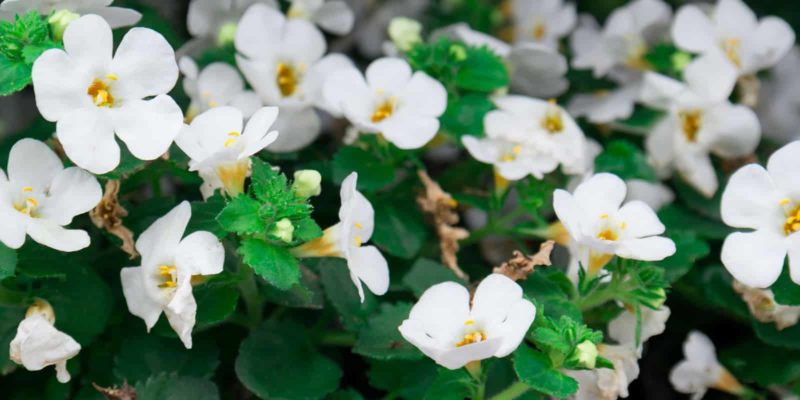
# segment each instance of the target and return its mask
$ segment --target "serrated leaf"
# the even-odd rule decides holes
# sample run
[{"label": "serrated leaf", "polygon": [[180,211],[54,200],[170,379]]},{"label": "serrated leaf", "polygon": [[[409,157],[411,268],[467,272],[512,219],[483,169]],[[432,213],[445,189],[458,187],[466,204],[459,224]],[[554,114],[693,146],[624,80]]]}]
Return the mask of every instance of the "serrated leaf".
[{"label": "serrated leaf", "polygon": [[460,64],[454,80],[456,86],[462,89],[483,92],[491,92],[509,85],[509,75],[505,65],[500,57],[486,47],[477,48],[473,47],[467,47],[466,58]]},{"label": "serrated leaf", "polygon": [[476,384],[469,374],[463,369],[450,370],[443,368],[439,368],[439,372],[426,393],[424,399],[429,400],[461,400],[473,397],[476,388]]},{"label": "serrated leaf", "polygon": [[322,230],[317,223],[311,217],[306,217],[292,222],[294,225],[294,230],[293,234],[295,239],[302,242],[309,241],[320,237],[324,234]]},{"label": "serrated leaf", "polygon": [[163,373],[175,373],[181,376],[188,376],[202,378],[211,378],[219,363],[219,352],[213,340],[195,337],[192,349],[186,349],[180,340],[152,335],[126,336],[120,344],[120,348],[114,359],[113,373],[121,381],[126,378],[131,384],[147,380],[151,376]]},{"label": "serrated leaf", "polygon": [[301,266],[301,279],[300,283],[294,285],[289,289],[285,291],[279,290],[272,286],[266,285],[261,285],[261,292],[266,300],[271,303],[278,304],[289,307],[311,309],[322,309],[324,305],[323,292],[320,286],[320,278],[307,269]]},{"label": "serrated leaf", "polygon": [[225,200],[219,195],[215,195],[204,201],[195,201],[191,202],[192,216],[187,228],[186,232],[193,232],[202,230],[210,232],[219,238],[223,238],[226,234],[225,230],[220,225],[216,218],[225,206]]},{"label": "serrated leaf", "polygon": [[173,374],[159,374],[139,383],[135,385],[136,397],[137,400],[220,400],[218,389],[215,383],[206,379],[188,376],[181,376]]},{"label": "serrated leaf", "polygon": [[243,194],[229,200],[227,204],[216,218],[219,223],[225,231],[241,234],[254,234],[263,232],[265,228],[265,222],[260,218],[258,214],[261,204],[257,201]]},{"label": "serrated leaf", "polygon": [[288,322],[280,323],[273,321],[268,321],[252,333],[242,342],[235,365],[236,374],[244,386],[261,398],[312,399],[319,399],[334,391],[338,387],[342,372],[338,365],[307,344],[306,328]]},{"label": "serrated leaf", "polygon": [[450,281],[451,282],[463,283],[463,281],[456,276],[454,272],[438,262],[423,258],[419,258],[412,266],[408,273],[404,276],[402,281],[404,285],[410,289],[417,297],[421,297],[425,290],[438,283]]},{"label": "serrated leaf", "polygon": [[377,314],[371,317],[366,326],[360,330],[353,352],[372,358],[384,360],[399,359],[411,360],[423,358],[422,353],[415,347],[403,339],[397,327],[409,316],[412,305],[408,303],[398,303],[396,304],[382,304]]},{"label": "serrated leaf", "polygon": [[370,192],[380,189],[391,183],[395,180],[396,169],[391,165],[383,161],[373,154],[360,148],[352,146],[342,146],[334,156],[332,163],[333,180],[337,182],[342,182],[348,175],[354,171],[358,172],[358,179],[357,186],[359,190]]},{"label": "serrated leaf", "polygon": [[374,312],[377,307],[374,296],[369,291],[365,291],[365,301],[362,303],[350,276],[345,260],[341,259],[327,258],[316,262],[326,297],[336,310],[345,329],[356,332],[366,325],[369,316]]},{"label": "serrated leaf", "polygon": [[300,277],[299,262],[286,248],[276,246],[259,239],[245,239],[239,248],[239,252],[243,257],[243,261],[252,268],[255,272],[269,283],[279,289],[286,290],[299,282]]},{"label": "serrated leaf", "polygon": [[428,234],[424,221],[424,217],[412,203],[401,205],[383,201],[374,203],[375,213],[375,223],[371,242],[377,245],[388,253],[397,257],[408,259],[415,257],[419,252]]},{"label": "serrated leaf", "polygon": [[484,118],[487,113],[495,107],[486,95],[478,94],[468,94],[458,98],[451,99],[448,104],[444,114],[440,117],[441,125],[441,129],[457,137],[460,137],[465,135],[482,136],[484,131]]},{"label": "serrated leaf", "polygon": [[523,344],[514,352],[513,361],[515,370],[521,381],[535,390],[554,397],[564,398],[573,394],[578,390],[578,382],[553,367],[548,357],[543,353],[537,351]]},{"label": "serrated leaf", "polygon": [[31,83],[31,67],[21,62],[14,62],[4,58],[0,57],[0,96],[6,96],[21,90]]}]

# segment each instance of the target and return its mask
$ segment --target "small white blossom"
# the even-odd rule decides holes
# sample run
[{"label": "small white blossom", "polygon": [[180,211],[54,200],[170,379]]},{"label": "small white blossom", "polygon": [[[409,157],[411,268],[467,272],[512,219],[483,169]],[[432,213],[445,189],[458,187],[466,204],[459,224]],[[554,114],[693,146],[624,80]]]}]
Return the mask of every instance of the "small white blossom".
[{"label": "small white blossom", "polygon": [[122,287],[129,311],[144,320],[148,331],[156,324],[162,312],[165,313],[170,325],[188,349],[192,347],[192,331],[195,324],[197,305],[192,292],[192,277],[198,275],[214,275],[223,271],[224,249],[221,243],[212,233],[205,231],[196,231],[185,237],[183,236],[191,216],[191,205],[185,200],[164,216],[158,219],[143,232],[136,242],[136,249],[141,255],[141,266],[124,268],[120,271]]},{"label": "small white blossom", "polygon": [[626,180],[627,192],[626,201],[640,200],[656,211],[672,203],[675,199],[675,195],[669,187],[659,182],[652,182],[636,179]]},{"label": "small white blossom", "polygon": [[10,343],[9,354],[11,361],[21,365],[29,371],[38,371],[50,365],[55,365],[57,380],[62,383],[67,383],[71,378],[66,366],[67,361],[77,355],[81,349],[80,345],[70,336],[60,331],[54,327],[55,317],[51,306],[46,301],[39,299],[27,310],[26,316],[19,324],[16,335]]},{"label": "small white blossom", "polygon": [[591,370],[567,370],[563,372],[579,382],[578,392],[570,398],[577,400],[615,400],[620,397],[627,398],[629,394],[628,387],[639,375],[638,355],[631,345],[615,345],[601,344],[597,346],[600,355],[611,361],[614,366],[614,369],[602,368]]},{"label": "small white blossom", "polygon": [[683,345],[684,359],[674,367],[670,373],[669,379],[676,391],[692,395],[692,400],[699,400],[704,396],[708,388],[712,388],[734,394],[741,394],[744,389],[734,376],[718,362],[714,345],[708,337],[699,331],[691,331]]},{"label": "small white blossom", "polygon": [[536,315],[536,306],[523,297],[522,288],[512,280],[502,274],[491,274],[479,284],[471,301],[469,291],[463,286],[453,282],[438,283],[426,290],[412,309],[409,316],[399,327],[402,336],[438,364],[450,369],[458,369],[473,361],[477,361],[492,357],[504,357],[515,351],[524,338]]},{"label": "small white blossom", "polygon": [[747,165],[732,175],[722,196],[721,205],[722,220],[731,227],[749,229],[754,231],[732,233],[726,238],[721,251],[722,262],[735,279],[750,287],[765,288],[773,284],[781,273],[788,253],[790,277],[794,282],[800,284],[800,199],[800,142],[796,141],[783,147],[770,156],[766,169],[756,164]]},{"label": "small white blossom", "polygon": [[498,174],[507,180],[518,180],[528,175],[541,179],[544,175],[553,171],[560,165],[566,174],[583,173],[586,139],[582,131],[572,118],[556,103],[520,96],[504,96],[493,100],[498,109],[485,114],[484,122],[486,138],[478,138],[471,136],[463,136],[462,142],[473,157],[482,162],[494,165]]},{"label": "small white blossom", "polygon": [[135,157],[144,160],[152,160],[165,153],[181,129],[183,118],[181,109],[167,93],[174,87],[178,77],[178,70],[173,49],[159,33],[145,28],[132,28],[123,38],[112,59],[113,46],[112,31],[107,22],[97,15],[87,15],[71,23],[64,33],[64,49],[50,49],[37,58],[32,68],[32,80],[38,108],[45,119],[57,122],[56,132],[66,154],[75,164],[96,174],[108,173],[116,168],[120,160],[120,149],[114,135],[124,142]]},{"label": "small white blossom", "polygon": [[761,80],[761,90],[758,96],[758,103],[756,111],[763,127],[764,135],[781,143],[786,143],[800,138],[800,113],[796,112],[800,109],[800,79],[796,79],[800,74],[800,47],[793,47],[785,57],[771,70],[769,76]]},{"label": "small white blossom", "polygon": [[616,67],[620,67],[633,70],[647,69],[647,63],[644,57],[649,47],[661,38],[668,28],[671,16],[670,6],[660,0],[636,0],[614,10],[608,18],[602,31],[591,16],[582,16],[579,26],[571,36],[571,47],[575,55],[572,62],[573,67],[577,69],[592,69],[595,77],[605,76]]},{"label": "small white blossom", "polygon": [[211,44],[224,45],[232,43],[237,29],[237,24],[246,10],[253,4],[262,4],[274,8],[278,7],[277,0],[192,0],[189,5],[187,16],[187,29],[194,38],[183,47],[190,52],[211,46]]},{"label": "small white blossom", "polygon": [[634,110],[634,106],[640,95],[642,83],[639,78],[628,83],[621,83],[621,86],[615,89],[598,91],[590,94],[579,94],[572,97],[567,107],[569,111],[573,116],[578,117],[583,116],[590,122],[598,124],[608,123],[617,120],[625,119],[631,116]]},{"label": "small white blossom", "polygon": [[580,184],[573,194],[561,189],[555,190],[553,203],[555,212],[575,243],[581,265],[593,276],[597,274],[615,255],[624,258],[647,261],[658,261],[674,254],[676,249],[673,241],[665,237],[659,236],[666,229],[653,210],[642,201],[631,201],[622,205],[627,190],[624,182],[614,174],[600,173]]},{"label": "small white blossom", "polygon": [[577,17],[575,5],[571,3],[565,3],[561,0],[512,0],[511,5],[511,15],[513,19],[515,42],[534,42],[545,45],[557,50],[559,40],[571,32],[576,23]]},{"label": "small white blossom", "polygon": [[265,107],[256,112],[243,130],[243,113],[234,107],[225,106],[212,109],[196,117],[189,125],[185,125],[181,133],[176,139],[176,143],[191,159],[189,165],[191,171],[198,171],[203,180],[201,191],[204,198],[211,197],[216,189],[223,189],[231,197],[244,192],[244,179],[250,175],[251,165],[250,157],[262,150],[277,139],[278,131],[268,131],[278,116],[278,107]]},{"label": "small white blossom", "polygon": [[389,141],[401,149],[415,149],[423,146],[433,139],[439,129],[439,117],[444,113],[447,102],[447,92],[442,84],[421,71],[414,72],[405,60],[394,58],[381,58],[371,63],[363,75],[355,69],[344,69],[332,75],[325,84],[324,93],[326,99],[335,109],[340,109],[350,122],[362,131],[369,133],[380,133]]},{"label": "small white blossom", "polygon": [[135,25],[141,18],[141,14],[133,9],[109,6],[113,0],[4,0],[0,6],[0,12],[7,13],[12,16],[15,14],[22,15],[34,10],[45,16],[60,12],[62,13],[67,12],[79,15],[94,14],[99,15],[105,19],[112,28],[117,28]]},{"label": "small white blossom", "polygon": [[189,107],[186,112],[185,121],[190,121],[197,115],[215,107],[224,106],[233,106],[240,110],[246,119],[262,106],[260,98],[253,91],[245,89],[244,81],[236,68],[226,63],[220,62],[211,63],[200,71],[194,60],[186,56],[180,59],[178,64],[181,72],[184,76],[183,81],[184,90],[191,100]]},{"label": "small white blossom", "polygon": [[684,71],[685,84],[662,75],[649,72],[645,77],[641,100],[649,106],[667,112],[666,116],[657,123],[647,138],[645,145],[650,160],[659,176],[668,177],[672,170],[677,170],[685,180],[706,197],[712,197],[719,186],[709,153],[728,158],[739,157],[752,153],[758,144],[761,132],[758,119],[752,110],[744,106],[731,104],[727,99],[733,89],[736,77],[733,67],[719,56],[708,55],[692,62]]},{"label": "small white blossom", "polygon": [[78,167],[65,168],[56,154],[45,143],[31,139],[22,139],[14,144],[10,151],[7,172],[8,176],[0,169],[0,221],[0,241],[10,248],[20,248],[24,243],[27,235],[40,244],[65,252],[77,251],[90,245],[90,238],[86,231],[74,229],[64,229],[74,217],[92,210],[102,199],[102,190],[96,178]]},{"label": "small white blossom", "polygon": [[333,34],[342,35],[346,34],[352,30],[355,19],[354,14],[345,1],[307,0],[291,0],[287,15],[290,18],[296,18],[308,20],[314,23],[324,30]]},{"label": "small white blossom", "polygon": [[776,17],[765,17],[759,20],[753,11],[742,0],[719,0],[709,15],[696,5],[689,4],[681,7],[676,14],[671,33],[677,47],[692,53],[708,54],[712,53],[724,56],[738,71],[740,75],[751,74],[774,65],[791,49],[795,40],[795,33],[786,22]]},{"label": "small white blossom", "polygon": [[298,257],[338,257],[346,259],[351,278],[357,289],[362,302],[364,301],[363,281],[372,293],[379,295],[385,294],[389,285],[389,273],[387,261],[376,247],[364,245],[372,237],[374,226],[374,210],[370,202],[356,189],[357,173],[353,172],[342,183],[340,194],[342,204],[339,210],[340,222],[324,230],[323,236],[292,249],[293,254]]},{"label": "small white blossom", "polygon": [[[641,323],[640,328],[640,342],[636,353],[641,357],[642,345],[644,343],[652,337],[663,333],[666,327],[666,323],[671,313],[670,309],[665,305],[656,310],[651,309],[647,307],[641,307],[640,312]],[[608,324],[608,336],[620,344],[635,345],[636,339],[637,322],[636,313],[626,309]]]}]

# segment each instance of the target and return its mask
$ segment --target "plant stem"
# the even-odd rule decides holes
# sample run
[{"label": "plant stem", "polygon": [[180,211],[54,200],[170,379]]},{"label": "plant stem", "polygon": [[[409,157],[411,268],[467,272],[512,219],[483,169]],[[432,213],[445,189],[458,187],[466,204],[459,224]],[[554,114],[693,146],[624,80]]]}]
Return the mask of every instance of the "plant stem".
[{"label": "plant stem", "polygon": [[518,381],[505,389],[501,392],[491,397],[490,400],[513,400],[527,392],[530,388],[528,385],[520,381]]}]

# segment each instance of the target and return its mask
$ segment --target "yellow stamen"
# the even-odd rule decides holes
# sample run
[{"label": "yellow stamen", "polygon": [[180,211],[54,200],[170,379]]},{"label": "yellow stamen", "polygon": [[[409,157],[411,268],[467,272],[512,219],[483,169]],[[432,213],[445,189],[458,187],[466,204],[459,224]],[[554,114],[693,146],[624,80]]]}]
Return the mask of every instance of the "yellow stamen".
[{"label": "yellow stamen", "polygon": [[[779,204],[783,206],[784,205],[788,204],[792,201],[788,198],[784,198],[779,201]],[[25,191],[24,188],[23,191]]]},{"label": "yellow stamen", "polygon": [[113,106],[114,100],[113,96],[111,95],[109,86],[105,82],[98,79],[95,79],[92,83],[87,90],[87,94],[91,97],[94,104],[99,107],[109,107]]},{"label": "yellow stamen", "polygon": [[389,99],[377,106],[374,112],[371,117],[371,121],[374,123],[378,123],[389,117],[393,114],[394,108],[394,101],[391,99]]},{"label": "yellow stamen", "polygon": [[600,218],[602,219],[606,219],[610,216],[608,214],[604,213],[600,215]]},{"label": "yellow stamen", "polygon": [[225,148],[229,147],[235,143],[236,141],[236,139],[232,138],[228,138],[230,139],[225,140],[224,145]]},{"label": "yellow stamen", "polygon": [[514,155],[518,155],[520,154],[522,150],[522,146],[520,145],[516,145],[512,148],[512,152]]},{"label": "yellow stamen", "polygon": [[356,246],[359,247],[362,245],[362,241],[361,237],[357,236],[355,236],[354,239]]},{"label": "yellow stamen", "polygon": [[620,228],[624,230],[626,228],[627,224],[624,222],[623,221],[620,225]]},{"label": "yellow stamen", "polygon": [[611,241],[615,241],[619,238],[618,237],[617,233],[610,229],[606,229],[597,234],[597,238],[602,240]]},{"label": "yellow stamen", "polygon": [[299,83],[299,77],[297,76],[297,72],[293,66],[284,63],[280,63],[277,65],[276,82],[283,97],[288,97],[294,94]]},{"label": "yellow stamen", "polygon": [[26,193],[31,192],[32,192],[33,188],[28,186],[22,188],[22,192]]},{"label": "yellow stamen", "polygon": [[697,136],[702,126],[702,113],[698,110],[691,110],[687,111],[681,111],[678,115],[681,122],[682,130],[688,141],[693,143],[697,141]]},{"label": "yellow stamen", "polygon": [[[794,210],[788,213],[783,228],[785,235],[790,235],[800,230],[800,204],[794,208]],[[787,204],[782,202],[782,206],[783,205]]]},{"label": "yellow stamen", "polygon": [[546,33],[546,27],[543,23],[539,22],[538,21],[534,27],[532,34],[534,39],[538,41],[542,40],[544,37]]},{"label": "yellow stamen", "polygon": [[471,344],[484,341],[486,340],[486,335],[482,332],[473,332],[464,335],[463,339],[457,343],[456,342],[456,347],[460,347]]},{"label": "yellow stamen", "polygon": [[554,99],[551,99],[548,101],[550,105],[545,113],[545,115],[541,122],[541,126],[550,133],[553,134],[560,133],[564,128],[561,110],[556,104]]},{"label": "yellow stamen", "polygon": [[33,198],[31,197],[29,197],[26,199],[27,203],[33,207],[37,207],[38,206],[38,202]]},{"label": "yellow stamen", "polygon": [[114,81],[118,80],[118,76],[114,74],[107,74],[106,77],[108,79]]},{"label": "yellow stamen", "polygon": [[741,67],[741,59],[739,53],[741,42],[738,38],[729,38],[724,40],[721,44],[722,49],[726,57],[734,64],[738,67]]},{"label": "yellow stamen", "polygon": [[474,320],[471,319],[464,321],[464,325],[473,325],[475,323]]},{"label": "yellow stamen", "polygon": [[230,137],[237,137],[241,136],[240,132],[234,131],[232,131],[227,134]]},{"label": "yellow stamen", "polygon": [[177,284],[175,281],[169,280],[170,281],[166,281],[158,285],[159,288],[174,288],[178,285]]},{"label": "yellow stamen", "polygon": [[209,106],[212,108],[219,106],[217,102],[212,100],[212,101],[209,102]]},{"label": "yellow stamen", "polygon": [[355,223],[354,226],[358,229],[363,229],[363,225],[359,223]]}]

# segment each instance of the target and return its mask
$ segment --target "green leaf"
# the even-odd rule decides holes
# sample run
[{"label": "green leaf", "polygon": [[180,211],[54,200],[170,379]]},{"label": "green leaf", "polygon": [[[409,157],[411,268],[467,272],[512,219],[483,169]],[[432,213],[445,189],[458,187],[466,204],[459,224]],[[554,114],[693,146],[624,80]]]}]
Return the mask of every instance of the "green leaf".
[{"label": "green leaf", "polygon": [[309,345],[305,328],[288,322],[282,323],[267,321],[242,342],[235,364],[235,370],[239,380],[251,391],[261,398],[319,399],[334,391],[338,387],[342,372],[338,365]]},{"label": "green leaf", "polygon": [[359,190],[371,192],[382,188],[395,181],[396,168],[390,164],[383,161],[373,154],[360,148],[352,146],[342,146],[333,158],[332,165],[333,180],[337,182],[341,182],[353,171],[358,172],[358,179],[357,186]]},{"label": "green leaf", "polygon": [[[110,179],[123,179],[142,171],[148,164],[148,162],[139,159],[132,155],[132,154],[126,145],[120,145],[120,163],[113,171],[100,175],[101,178]],[[117,142],[118,146],[119,142]]]},{"label": "green leaf", "polygon": [[764,387],[783,385],[800,379],[800,351],[765,345],[755,340],[750,340],[731,347],[727,347],[720,351],[720,361],[739,379],[748,382],[755,382]]},{"label": "green leaf", "polygon": [[482,47],[478,48],[469,46],[467,49],[466,59],[461,62],[455,77],[455,85],[461,89],[470,90],[481,92],[491,92],[509,85],[509,75],[503,60],[487,47]]},{"label": "green leaf", "polygon": [[697,261],[709,255],[710,251],[710,247],[708,243],[702,239],[698,238],[696,233],[692,231],[671,231],[666,235],[676,243],[676,254],[654,263],[665,270],[665,277],[671,282],[677,281],[681,277],[687,273]]},{"label": "green leaf", "polygon": [[136,395],[136,400],[216,400],[220,399],[218,389],[215,383],[206,379],[188,376],[180,376],[173,374],[159,374],[139,383],[135,385]]},{"label": "green leaf", "polygon": [[707,218],[692,211],[678,204],[673,203],[659,210],[658,213],[659,218],[668,230],[681,230],[691,226],[691,231],[695,233],[699,237],[705,239],[716,239],[721,240],[725,238],[734,230],[719,221]]},{"label": "green leaf", "polygon": [[6,96],[21,90],[31,83],[31,67],[21,62],[14,62],[4,58],[0,57],[0,96]]},{"label": "green leaf", "polygon": [[261,292],[266,300],[272,303],[289,307],[311,309],[322,309],[324,305],[323,293],[320,284],[320,278],[308,269],[301,266],[301,282],[292,286],[291,288],[285,291],[278,290],[274,286],[266,285],[261,285]]},{"label": "green leaf", "polygon": [[186,232],[193,232],[202,230],[210,232],[219,238],[225,237],[226,233],[217,221],[217,217],[225,206],[225,200],[219,195],[215,195],[204,201],[195,201],[191,202],[192,216],[187,228]]},{"label": "green leaf", "polygon": [[370,385],[376,388],[385,390],[391,393],[395,393],[402,398],[411,399],[418,399],[423,397],[427,389],[433,382],[437,374],[437,366],[429,359],[425,358],[420,360],[395,360],[387,361],[371,360],[368,375]]},{"label": "green leaf", "polygon": [[17,251],[6,246],[2,243],[0,243],[0,281],[7,277],[14,276],[17,264]]},{"label": "green leaf", "polygon": [[186,349],[180,340],[152,335],[125,336],[114,359],[113,373],[119,381],[126,379],[132,383],[146,381],[148,377],[162,373],[175,373],[181,376],[188,376],[202,378],[211,378],[219,364],[219,350],[212,339],[194,337],[193,349]]},{"label": "green leaf", "polygon": [[523,343],[515,352],[513,358],[514,368],[521,381],[535,390],[554,397],[564,398],[573,394],[578,390],[578,382],[572,378],[562,373],[551,365],[549,358],[543,353],[536,351]]},{"label": "green leaf", "polygon": [[782,330],[778,329],[775,324],[771,322],[767,323],[762,323],[753,318],[752,320],[752,324],[758,338],[765,343],[774,346],[793,349],[800,350],[800,324],[793,325]]},{"label": "green leaf", "polygon": [[365,291],[365,301],[362,303],[351,279],[345,260],[341,259],[327,258],[319,260],[318,267],[326,297],[339,314],[343,326],[350,331],[358,331],[367,324],[368,317],[377,309],[375,298],[369,291]]},{"label": "green leaf", "polygon": [[370,318],[367,325],[360,330],[353,352],[372,358],[384,360],[399,359],[413,360],[423,358],[422,353],[415,347],[403,339],[398,329],[403,320],[408,319],[412,304],[406,303],[388,304],[384,303],[376,315]]},{"label": "green leaf", "polygon": [[306,217],[298,220],[293,221],[294,227],[293,235],[295,240],[303,242],[309,241],[320,237],[324,234],[322,230],[313,218]]},{"label": "green leaf", "polygon": [[477,389],[476,384],[470,375],[463,368],[455,370],[450,370],[443,368],[439,368],[439,372],[423,398],[426,400],[460,400],[472,398]]},{"label": "green leaf", "polygon": [[35,10],[24,15],[18,16],[12,21],[0,21],[0,96],[8,95],[24,88],[31,82],[31,66],[41,53],[50,48],[59,47],[59,44],[50,39],[48,23]]},{"label": "green leaf", "polygon": [[784,267],[782,272],[778,279],[771,287],[775,300],[778,304],[792,306],[800,306],[800,285],[793,282],[790,276],[788,267]]},{"label": "green leaf", "polygon": [[616,140],[607,144],[604,150],[595,160],[595,168],[597,172],[607,172],[615,174],[624,180],[637,179],[652,181],[658,181],[654,171],[647,161],[646,157],[638,147],[628,141],[622,140]]},{"label": "green leaf", "polygon": [[417,297],[421,297],[423,292],[435,284],[448,281],[463,284],[463,281],[458,278],[452,270],[437,262],[424,258],[420,258],[412,265],[408,273],[404,276],[402,281],[404,285],[410,289]]},{"label": "green leaf", "polygon": [[241,235],[261,233],[265,230],[265,222],[260,218],[258,213],[261,206],[259,202],[251,198],[246,195],[242,194],[228,201],[227,205],[223,208],[217,219],[222,228],[229,232],[233,232]]},{"label": "green leaf", "polygon": [[9,346],[16,334],[18,325],[25,316],[26,308],[22,306],[12,306],[0,305],[0,376],[6,371],[10,371],[16,364],[11,361],[9,357]]},{"label": "green leaf", "polygon": [[285,248],[276,246],[259,239],[245,239],[239,248],[239,252],[243,257],[243,261],[252,268],[255,272],[269,283],[279,289],[286,290],[299,282],[300,276],[299,261]]},{"label": "green leaf", "polygon": [[483,121],[486,114],[495,107],[486,95],[476,94],[468,94],[457,98],[450,99],[444,114],[440,117],[441,125],[441,129],[448,132],[456,137],[460,137],[465,135],[478,136],[482,136],[484,131]]},{"label": "green leaf", "polygon": [[374,229],[371,242],[377,245],[390,254],[400,258],[409,259],[414,258],[419,252],[427,236],[428,232],[425,225],[423,216],[413,203],[392,203],[384,201],[374,202],[375,214]]},{"label": "green leaf", "polygon": [[578,321],[582,321],[582,313],[572,301],[571,298],[574,294],[574,290],[573,285],[567,276],[563,273],[554,269],[543,269],[539,268],[529,275],[527,279],[519,282],[526,296],[535,300],[537,305],[546,316],[557,319],[563,316],[567,316],[574,320]]}]

